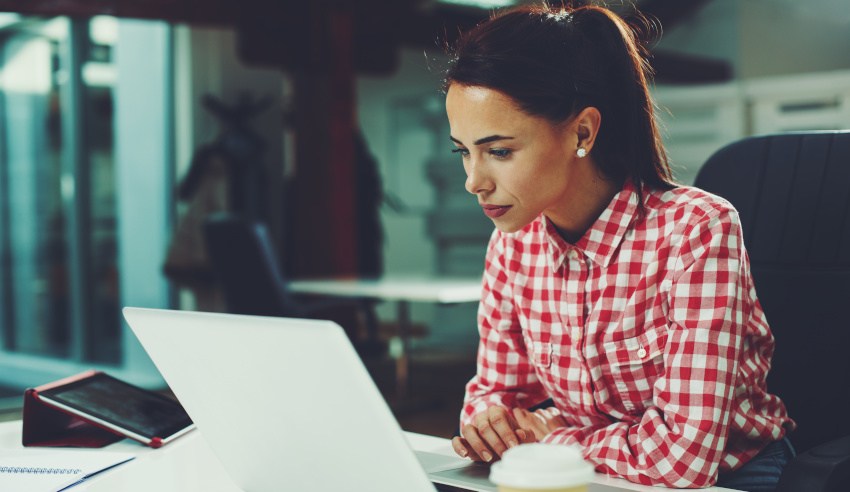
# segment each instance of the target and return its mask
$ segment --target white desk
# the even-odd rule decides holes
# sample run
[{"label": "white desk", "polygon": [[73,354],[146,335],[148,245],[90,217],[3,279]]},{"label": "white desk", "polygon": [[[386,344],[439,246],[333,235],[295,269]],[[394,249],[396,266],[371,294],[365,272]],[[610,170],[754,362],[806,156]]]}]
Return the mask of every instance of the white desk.
[{"label": "white desk", "polygon": [[[130,440],[118,442],[103,449],[136,454],[136,459],[96,476],[80,485],[71,488],[68,492],[242,492],[231,480],[198,431],[196,430],[155,451]],[[666,489],[638,485],[626,481],[597,474],[594,483],[598,487],[591,486],[588,492],[615,491],[659,492]],[[450,455],[452,451],[448,440],[436,437],[406,433],[412,449]],[[21,421],[0,423],[0,453],[21,449]],[[734,492],[729,489],[715,487],[701,490],[708,492]]]},{"label": "white desk", "polygon": [[[425,302],[446,304],[476,302],[480,301],[481,285],[481,278],[413,277],[390,276],[378,279],[358,279],[352,278],[305,280],[296,280],[288,283],[289,290],[297,294],[311,294],[335,297],[356,298],[366,298],[397,303],[398,336],[401,344],[399,353],[394,355],[396,359],[396,374],[397,396],[403,398],[407,388],[409,364],[408,359],[411,321],[409,307],[410,302]],[[469,329],[475,329],[474,324]]]}]

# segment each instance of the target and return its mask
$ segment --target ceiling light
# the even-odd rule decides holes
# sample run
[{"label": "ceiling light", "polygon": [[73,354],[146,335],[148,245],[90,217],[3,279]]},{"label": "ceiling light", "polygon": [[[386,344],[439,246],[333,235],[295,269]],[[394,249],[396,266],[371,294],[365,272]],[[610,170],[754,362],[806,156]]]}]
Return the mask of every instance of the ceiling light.
[{"label": "ceiling light", "polygon": [[474,7],[486,9],[499,8],[511,6],[516,4],[516,0],[439,0],[439,3],[447,4],[470,7]]},{"label": "ceiling light", "polygon": [[20,21],[20,15],[13,13],[0,13],[0,30],[6,27],[14,24]]}]

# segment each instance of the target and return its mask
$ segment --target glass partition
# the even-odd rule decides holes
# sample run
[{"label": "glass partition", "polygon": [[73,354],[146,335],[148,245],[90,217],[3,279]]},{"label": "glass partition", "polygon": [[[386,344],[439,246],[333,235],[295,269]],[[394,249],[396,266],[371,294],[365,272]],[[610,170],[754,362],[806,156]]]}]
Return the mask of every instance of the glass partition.
[{"label": "glass partition", "polygon": [[87,20],[17,18],[0,26],[0,329],[4,351],[83,361],[118,364],[121,359],[121,327],[118,290],[112,91],[116,77],[111,61],[111,45],[116,41],[114,19],[102,18]]},{"label": "glass partition", "polygon": [[58,61],[61,42],[51,38],[50,33],[64,38],[61,24],[30,23],[18,29],[7,29],[3,38],[0,63],[2,68],[2,90],[0,100],[2,105],[0,173],[0,265],[2,280],[2,299],[0,303],[5,345],[19,352],[60,356],[69,356],[68,293],[70,289],[66,267],[67,255],[66,213],[63,207],[62,184],[63,179],[62,150],[61,98],[58,83],[61,79]]}]

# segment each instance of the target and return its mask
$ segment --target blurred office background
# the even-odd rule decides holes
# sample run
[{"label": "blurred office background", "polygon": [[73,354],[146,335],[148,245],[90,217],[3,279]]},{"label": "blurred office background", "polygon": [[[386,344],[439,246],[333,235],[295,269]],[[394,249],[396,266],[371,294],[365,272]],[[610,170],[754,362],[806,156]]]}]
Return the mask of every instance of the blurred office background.
[{"label": "blurred office background", "polygon": [[[445,60],[438,42],[486,17],[491,7],[519,2],[440,0],[287,1],[261,0],[195,2],[190,0],[27,2],[0,0],[0,80],[0,408],[16,408],[22,389],[94,367],[138,384],[156,388],[162,381],[120,317],[122,305],[199,309],[217,305],[198,300],[198,292],[164,275],[163,269],[175,229],[192,205],[176,195],[200,149],[229,142],[235,128],[201,100],[211,95],[249,136],[241,151],[240,211],[267,224],[286,274],[293,277],[392,275],[479,276],[491,224],[463,189],[464,171],[450,151],[439,74]],[[636,0],[636,6],[661,20],[665,33],[652,47],[657,78],[653,88],[677,178],[688,185],[711,152],[743,136],[779,131],[850,128],[850,11],[843,0]],[[418,331],[413,354],[433,363],[411,377],[437,394],[442,380],[459,408],[463,380],[470,376],[477,339],[474,305],[441,306],[417,302],[411,309]],[[379,230],[358,229],[357,202],[374,196]],[[391,328],[395,316],[392,305],[377,305],[380,321]]]}]

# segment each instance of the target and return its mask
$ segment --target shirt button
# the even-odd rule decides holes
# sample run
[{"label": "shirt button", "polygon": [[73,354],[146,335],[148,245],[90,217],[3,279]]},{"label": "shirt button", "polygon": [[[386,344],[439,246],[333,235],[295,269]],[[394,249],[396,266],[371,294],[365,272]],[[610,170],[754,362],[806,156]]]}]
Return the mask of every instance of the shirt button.
[{"label": "shirt button", "polygon": [[578,252],[574,249],[569,251],[569,255],[570,259],[575,260],[577,260],[579,256]]},{"label": "shirt button", "polygon": [[643,358],[646,357],[647,353],[646,349],[642,347],[638,350],[637,354],[639,358]]}]

